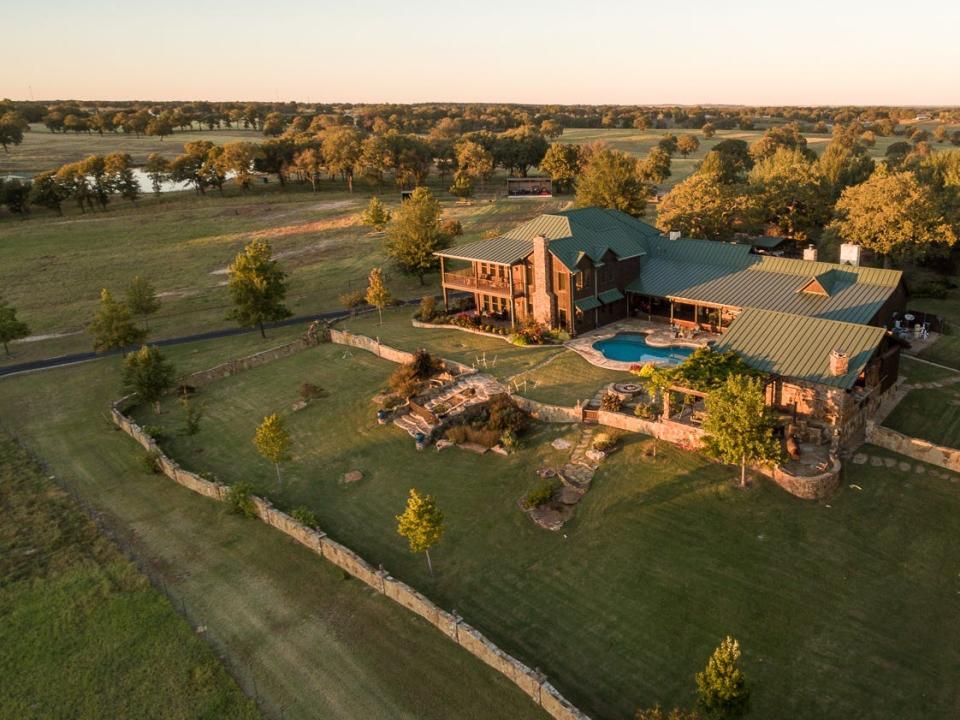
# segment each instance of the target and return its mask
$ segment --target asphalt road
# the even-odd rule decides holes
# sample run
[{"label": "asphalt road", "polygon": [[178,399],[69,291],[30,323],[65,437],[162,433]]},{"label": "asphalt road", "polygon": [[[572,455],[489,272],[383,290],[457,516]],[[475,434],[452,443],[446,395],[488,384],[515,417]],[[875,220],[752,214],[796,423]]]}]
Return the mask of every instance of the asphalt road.
[{"label": "asphalt road", "polygon": [[[121,350],[114,350],[103,353],[87,352],[60,356],[0,367],[0,377],[66,366],[120,354]],[[169,346],[233,336],[255,332],[260,332],[258,328],[231,327],[200,333],[170,338],[151,340],[148,344],[159,346]],[[333,320],[348,317],[352,312],[348,310],[337,310],[317,314],[292,317],[282,321],[264,325],[267,329],[307,323],[316,320]],[[403,301],[404,305],[419,304],[420,298]]]}]

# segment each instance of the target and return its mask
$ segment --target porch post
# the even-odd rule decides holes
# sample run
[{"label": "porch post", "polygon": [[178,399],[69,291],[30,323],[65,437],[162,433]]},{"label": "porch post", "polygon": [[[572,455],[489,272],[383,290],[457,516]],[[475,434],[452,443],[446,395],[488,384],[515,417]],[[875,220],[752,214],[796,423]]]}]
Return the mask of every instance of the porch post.
[{"label": "porch post", "polygon": [[515,298],[512,265],[507,265],[509,293],[510,315],[511,329],[516,329],[515,306]]},{"label": "porch post", "polygon": [[440,268],[442,291],[443,301],[445,313],[449,311],[448,298],[448,290],[445,281],[445,265],[444,258],[441,254],[440,259]]},{"label": "porch post", "polygon": [[674,301],[670,299],[670,318],[669,316],[670,325],[673,326],[674,322]]}]

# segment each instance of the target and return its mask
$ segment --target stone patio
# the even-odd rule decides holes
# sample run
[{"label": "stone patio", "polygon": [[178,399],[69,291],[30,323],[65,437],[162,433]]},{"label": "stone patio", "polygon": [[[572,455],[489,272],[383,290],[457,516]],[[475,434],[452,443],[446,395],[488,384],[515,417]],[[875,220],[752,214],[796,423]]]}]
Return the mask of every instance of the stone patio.
[{"label": "stone patio", "polygon": [[610,324],[583,334],[566,342],[565,346],[578,353],[593,365],[612,370],[628,371],[638,363],[610,360],[592,346],[600,340],[607,339],[622,332],[646,334],[646,342],[651,346],[663,347],[674,346],[698,348],[706,345],[712,341],[717,341],[721,338],[720,334],[702,331],[695,337],[689,337],[692,331],[685,330],[686,337],[681,338],[675,337],[675,332],[669,325],[635,318],[631,318]]}]

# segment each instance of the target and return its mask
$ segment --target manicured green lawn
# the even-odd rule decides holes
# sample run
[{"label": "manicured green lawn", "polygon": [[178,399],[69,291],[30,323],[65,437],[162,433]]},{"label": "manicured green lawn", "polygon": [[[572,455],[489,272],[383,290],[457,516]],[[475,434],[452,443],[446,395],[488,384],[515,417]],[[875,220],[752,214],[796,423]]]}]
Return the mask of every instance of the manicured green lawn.
[{"label": "manicured green lawn", "polygon": [[630,380],[630,373],[601,368],[591,364],[574,351],[566,349],[564,352],[549,359],[542,366],[521,374],[514,379],[514,387],[520,394],[542,402],[569,406],[593,398],[600,388],[612,382]]},{"label": "manicured green lawn", "polygon": [[550,357],[562,353],[565,349],[557,345],[534,347],[518,347],[498,337],[489,337],[461,331],[455,328],[414,328],[410,321],[415,310],[411,306],[384,310],[382,326],[376,313],[370,313],[339,322],[338,327],[356,333],[379,339],[384,343],[403,350],[412,351],[424,347],[432,353],[476,368],[504,380],[529,370]]},{"label": "manicured green lawn", "polygon": [[[250,480],[283,508],[306,504],[318,513],[323,529],[475,624],[506,649],[547,673],[560,689],[595,718],[628,718],[639,705],[693,703],[693,676],[723,635],[734,634],[744,647],[744,668],[753,688],[753,717],[846,718],[948,717],[956,710],[960,695],[954,672],[960,661],[960,585],[956,574],[960,552],[952,539],[960,530],[960,490],[955,482],[893,468],[849,465],[840,491],[823,503],[800,501],[765,481],[745,493],[732,487],[733,471],[663,444],[655,461],[641,452],[648,441],[634,436],[603,465],[571,523],[557,534],[538,529],[517,509],[516,500],[536,483],[535,468],[566,459],[547,443],[560,434],[575,440],[577,428],[541,427],[513,457],[479,456],[457,450],[416,452],[409,437],[392,426],[377,427],[370,398],[380,389],[393,366],[369,355],[329,344],[211,385],[199,394],[208,412],[199,435],[189,438],[173,434],[165,447],[191,469],[215,472],[223,481]],[[435,577],[395,533],[395,519],[411,486],[436,496],[449,530],[434,552]],[[256,455],[250,439],[261,417],[279,411],[292,431],[294,451],[278,491],[270,466]],[[313,381],[331,393],[298,413],[289,412],[301,381]],[[168,404],[158,419],[148,409],[137,413],[144,421],[177,428],[180,411]],[[344,471],[362,470],[365,479],[349,486],[339,482]]]},{"label": "manicured green lawn", "polygon": [[[908,435],[921,438],[940,445],[960,448],[960,383],[944,384],[940,387],[920,388],[909,391],[884,421],[883,425]],[[909,384],[926,383],[939,383],[956,378],[958,373],[925,364],[904,356],[901,361],[901,373]]]},{"label": "manicured green lawn", "polygon": [[77,718],[136,717],[144,718],[261,717],[255,705],[246,697],[212,652],[166,600],[85,514],[6,433],[0,432],[0,618],[0,716],[7,718]]},{"label": "manicured green lawn", "polygon": [[[160,575],[178,605],[207,630],[203,635],[236,673],[244,689],[257,696],[270,717],[406,720],[462,718],[540,718],[543,714],[509,682],[450,642],[432,627],[355,580],[346,580],[335,568],[261,523],[225,513],[223,507],[142,470],[140,450],[107,421],[106,403],[119,392],[116,358],[0,380],[0,415],[39,454],[134,546],[137,553]],[[108,656],[98,647],[88,651],[84,672],[107,674],[107,691],[124,689],[127,678],[111,664],[130,660],[129,677],[158,682],[182,676],[175,666],[167,668],[158,660],[186,656],[194,635],[164,632],[157,600],[143,608],[127,607],[116,622],[125,621],[128,643]],[[208,367],[227,357],[241,356],[294,336],[289,329],[265,342],[254,335],[177,347],[168,353],[183,371]],[[216,678],[217,666],[192,678],[184,659],[187,687],[156,695],[154,705],[123,713],[97,712],[39,713],[38,717],[175,717],[180,700],[192,696],[200,700]],[[5,681],[12,681],[31,669],[30,637],[20,632],[0,676],[0,702],[21,696],[6,692]],[[50,625],[69,648],[89,637],[87,629]],[[197,703],[184,717],[243,717],[241,711],[208,712]],[[105,584],[101,580],[79,597],[85,609]],[[139,664],[157,638],[165,645],[152,657],[159,662]],[[147,697],[149,688],[130,687],[129,698]],[[61,598],[35,598],[45,609]],[[62,691],[86,694],[80,686]],[[5,718],[25,715],[0,712]]]}]

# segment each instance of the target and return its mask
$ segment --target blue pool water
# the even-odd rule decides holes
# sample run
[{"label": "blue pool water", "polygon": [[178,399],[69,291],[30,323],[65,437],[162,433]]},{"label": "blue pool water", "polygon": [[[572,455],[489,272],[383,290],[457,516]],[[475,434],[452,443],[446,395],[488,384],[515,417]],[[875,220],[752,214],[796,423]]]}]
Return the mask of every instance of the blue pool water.
[{"label": "blue pool water", "polygon": [[616,335],[593,344],[594,349],[600,351],[607,359],[625,362],[632,362],[640,364],[650,362],[656,362],[672,364],[678,364],[684,361],[695,349],[689,347],[679,346],[656,347],[648,345],[644,334],[638,333],[617,333]]}]

